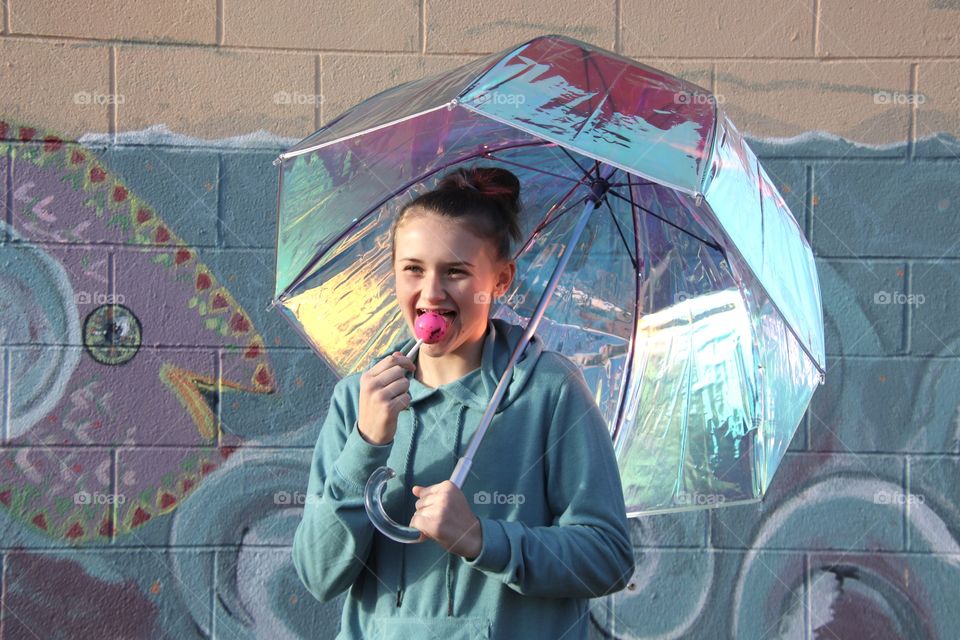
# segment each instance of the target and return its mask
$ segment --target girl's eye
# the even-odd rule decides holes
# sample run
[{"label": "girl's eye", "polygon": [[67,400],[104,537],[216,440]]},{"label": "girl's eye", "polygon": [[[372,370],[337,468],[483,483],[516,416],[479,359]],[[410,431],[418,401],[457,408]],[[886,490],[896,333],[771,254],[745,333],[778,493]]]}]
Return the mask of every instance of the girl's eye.
[{"label": "girl's eye", "polygon": [[[423,270],[419,266],[413,265],[409,265],[404,267],[404,271],[414,271],[418,272]],[[448,272],[452,274],[456,273],[457,274],[466,274],[466,271],[458,268],[451,268]]]}]

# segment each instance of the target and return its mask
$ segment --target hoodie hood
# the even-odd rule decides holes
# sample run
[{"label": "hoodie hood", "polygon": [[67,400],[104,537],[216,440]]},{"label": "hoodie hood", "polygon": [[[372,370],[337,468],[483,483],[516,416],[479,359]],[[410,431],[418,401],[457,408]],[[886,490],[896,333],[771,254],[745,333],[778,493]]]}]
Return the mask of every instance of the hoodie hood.
[{"label": "hoodie hood", "polygon": [[[409,388],[411,399],[410,410],[413,427],[404,463],[404,477],[410,479],[412,470],[419,424],[417,406],[419,402],[441,391],[460,403],[457,420],[454,457],[459,457],[466,447],[461,441],[467,407],[481,413],[485,412],[515,349],[521,342],[525,328],[502,319],[490,318],[488,322],[482,349],[480,367],[449,383],[436,387],[424,385],[408,374],[411,381]],[[534,333],[523,352],[511,371],[509,384],[495,412],[500,413],[512,404],[521,394],[531,378],[536,364],[545,349],[542,340]],[[452,554],[448,554],[445,578],[447,589],[448,615],[453,615],[454,570]],[[404,592],[406,556],[406,545],[401,544],[400,557],[400,569],[397,587],[396,607],[401,607]],[[413,338],[409,338],[393,345],[390,350],[378,357],[378,361],[397,351],[407,353],[417,340]],[[407,502],[413,499],[407,495]]]}]

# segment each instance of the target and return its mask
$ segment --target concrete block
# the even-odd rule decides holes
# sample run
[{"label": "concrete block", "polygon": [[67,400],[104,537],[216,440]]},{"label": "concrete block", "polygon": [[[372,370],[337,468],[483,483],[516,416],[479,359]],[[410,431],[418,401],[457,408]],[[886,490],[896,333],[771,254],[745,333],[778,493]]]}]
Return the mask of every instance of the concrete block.
[{"label": "concrete block", "polygon": [[956,234],[948,231],[957,228],[957,218],[960,211],[960,184],[956,179],[958,163],[879,163],[865,161],[836,163],[814,163],[814,198],[812,236],[817,255],[826,257],[877,256],[935,258],[960,256],[960,243],[956,242]]},{"label": "concrete block", "polygon": [[[711,536],[713,546],[721,548],[784,550],[834,549],[845,551],[903,550],[903,506],[885,503],[877,493],[895,491],[903,486],[903,461],[895,456],[877,456],[801,453],[787,453],[763,502],[759,504],[724,507],[711,511]],[[815,420],[811,427],[815,434],[817,428]]]},{"label": "concrete block", "polygon": [[[916,156],[955,158],[960,154],[960,90],[960,62],[947,60],[924,60],[918,64],[918,83],[916,101]],[[952,37],[956,38],[956,25],[952,29]]]},{"label": "concrete block", "polygon": [[230,45],[312,50],[413,51],[419,50],[419,9],[417,0],[404,0],[386,5],[365,2],[348,4],[328,1],[312,2],[305,0],[288,1],[278,4],[266,4],[252,0],[235,0],[224,7],[224,43]]},{"label": "concrete block", "polygon": [[[890,144],[907,140],[909,128],[910,105],[900,103],[896,97],[909,91],[909,64],[905,61],[847,61],[826,63],[815,61],[721,61],[717,62],[716,94],[721,105],[741,132],[755,138],[786,138],[817,131],[838,135],[851,142],[868,145]],[[843,150],[843,155],[877,154],[875,149],[855,147]],[[887,150],[888,156],[897,152]]]},{"label": "concrete block", "polygon": [[911,345],[911,353],[918,355],[926,355],[953,358],[960,357],[960,262],[917,261],[912,264],[911,273],[912,295],[910,299],[912,315],[910,319]]},{"label": "concrete block", "polygon": [[[144,145],[143,147],[110,148],[102,156],[102,161],[136,196],[153,209],[154,214],[169,228],[170,232],[190,246],[213,246],[217,244],[218,161],[216,153],[179,149],[168,150]],[[130,239],[129,244],[139,244],[138,240]]]},{"label": "concrete block", "polygon": [[221,154],[220,205],[220,225],[222,245],[228,247],[239,247],[274,248],[276,243],[277,195],[279,184],[278,168],[271,164],[279,153],[256,153],[246,151],[238,153],[225,153]]},{"label": "concrete block", "polygon": [[425,11],[426,29],[426,51],[448,53],[492,53],[520,44],[525,41],[544,34],[561,34],[613,51],[615,40],[615,4],[610,0],[594,1],[587,4],[570,0],[559,0],[546,9],[542,3],[535,0],[522,0],[511,2],[499,0],[483,3],[472,3],[461,0],[427,3]]},{"label": "concrete block", "polygon": [[811,407],[811,449],[842,452],[954,452],[958,450],[956,389],[960,387],[960,359],[924,359],[908,357],[875,359],[846,356],[840,360],[828,358],[827,382],[815,394]]},{"label": "concrete block", "polygon": [[314,112],[320,104],[315,94],[315,56],[308,54],[288,54],[257,51],[223,51],[191,47],[156,47],[131,45],[120,47],[117,57],[117,92],[125,98],[118,111],[118,131],[135,131],[163,123],[173,132],[211,140],[251,133],[260,130],[283,136],[301,137],[314,130]]},{"label": "concrete block", "polygon": [[88,132],[100,133],[109,131],[108,107],[120,99],[111,93],[109,82],[109,46],[67,44],[45,41],[39,42],[1,38],[0,43],[0,84],[4,89],[0,94],[0,139],[33,139],[39,129],[50,129],[67,139],[75,139]]},{"label": "concrete block", "polygon": [[435,57],[384,55],[349,55],[331,54],[322,56],[323,119],[326,124],[354,105],[380,92],[406,82],[441,73],[468,63],[472,57]]},{"label": "concrete block", "polygon": [[899,3],[864,4],[853,0],[831,0],[821,4],[819,50],[815,53],[819,56],[863,57],[870,56],[909,57],[954,55],[960,40],[957,33],[960,17],[957,5],[949,1],[936,1],[918,5],[906,5]]},{"label": "concrete block", "polygon": [[901,353],[904,331],[906,280],[906,263],[898,261],[858,260],[838,260],[820,259],[816,261],[823,305],[827,353],[836,356],[869,355],[891,355]]},{"label": "concrete block", "polygon": [[622,4],[622,36],[624,51],[629,55],[693,57],[804,57],[813,55],[813,0],[805,0],[786,6],[766,3],[761,0],[742,0],[722,4],[700,3],[695,0],[683,0],[666,4],[650,0],[625,0]]},{"label": "concrete block", "polygon": [[115,40],[142,40],[158,42],[190,42],[214,44],[216,39],[217,0],[176,0],[160,3],[133,3],[120,0],[96,0],[89,3],[77,4],[67,3],[57,6],[55,11],[41,3],[26,2],[15,5],[10,10],[11,33]]}]

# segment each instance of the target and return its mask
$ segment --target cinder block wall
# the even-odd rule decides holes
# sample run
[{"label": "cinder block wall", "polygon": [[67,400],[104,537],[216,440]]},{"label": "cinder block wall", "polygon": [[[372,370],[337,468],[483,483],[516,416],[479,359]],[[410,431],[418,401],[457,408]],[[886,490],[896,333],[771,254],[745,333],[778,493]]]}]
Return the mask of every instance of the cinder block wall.
[{"label": "cinder block wall", "polygon": [[[960,144],[960,5],[955,1],[800,0],[796,2],[655,0],[473,2],[426,0],[355,3],[229,0],[172,0],[156,3],[5,1],[0,38],[0,390],[3,410],[0,455],[0,637],[272,637],[334,637],[341,603],[319,605],[301,586],[288,557],[313,445],[334,379],[296,336],[264,307],[272,291],[276,153],[373,93],[549,32],[570,35],[685,77],[715,92],[783,192],[815,249],[826,314],[828,372],[763,505],[633,520],[638,570],[630,589],[594,605],[595,637],[749,638],[955,637],[960,620],[956,586],[960,580],[960,396]],[[97,346],[109,320],[126,323],[132,340],[123,350]],[[130,310],[110,319],[102,308],[113,301]]]}]

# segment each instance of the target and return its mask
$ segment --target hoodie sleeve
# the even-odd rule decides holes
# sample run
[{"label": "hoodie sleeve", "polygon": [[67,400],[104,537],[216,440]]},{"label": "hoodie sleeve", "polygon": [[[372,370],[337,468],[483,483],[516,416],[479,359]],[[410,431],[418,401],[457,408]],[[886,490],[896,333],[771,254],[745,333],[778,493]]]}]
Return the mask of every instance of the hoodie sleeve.
[{"label": "hoodie sleeve", "polygon": [[567,361],[567,374],[561,387],[552,417],[545,451],[546,493],[551,511],[557,515],[553,526],[530,526],[520,521],[480,518],[483,542],[480,554],[466,564],[497,578],[519,593],[530,596],[592,598],[619,591],[628,584],[635,567],[618,467],[608,429],[583,377],[574,363]]},{"label": "hoodie sleeve", "polygon": [[374,445],[362,438],[355,420],[348,417],[355,414],[347,383],[348,377],[338,382],[334,388],[327,416],[321,428],[312,459],[302,519],[295,533],[292,548],[293,565],[306,588],[321,602],[328,602],[349,588],[366,566],[374,531],[364,509],[363,491],[370,473],[386,463],[392,444]]}]

